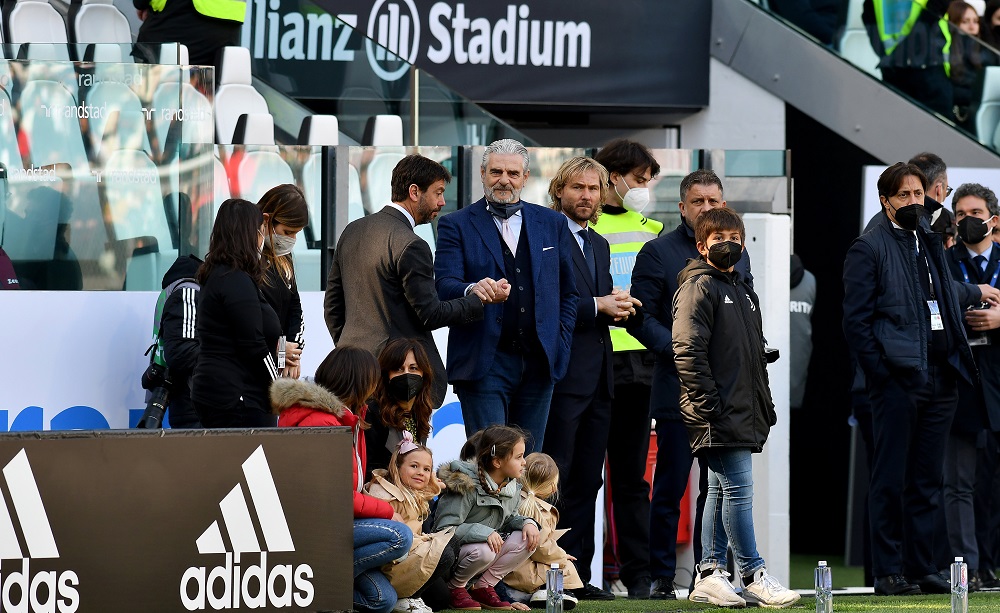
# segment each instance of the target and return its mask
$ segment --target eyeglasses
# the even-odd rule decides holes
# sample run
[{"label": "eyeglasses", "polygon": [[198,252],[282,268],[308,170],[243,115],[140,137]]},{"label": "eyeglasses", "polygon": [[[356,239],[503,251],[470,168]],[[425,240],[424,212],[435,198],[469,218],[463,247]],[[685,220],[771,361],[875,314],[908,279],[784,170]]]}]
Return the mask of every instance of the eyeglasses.
[{"label": "eyeglasses", "polygon": [[950,196],[953,191],[953,188],[950,186],[946,186],[945,197],[946,197]]}]

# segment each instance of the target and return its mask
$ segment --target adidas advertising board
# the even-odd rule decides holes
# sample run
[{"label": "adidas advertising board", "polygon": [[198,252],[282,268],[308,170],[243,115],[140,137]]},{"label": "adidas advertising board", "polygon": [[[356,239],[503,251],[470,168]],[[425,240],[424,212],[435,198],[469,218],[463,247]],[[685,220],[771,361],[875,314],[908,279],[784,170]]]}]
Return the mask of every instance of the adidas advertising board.
[{"label": "adidas advertising board", "polygon": [[[248,0],[242,42],[256,62],[254,73],[282,82],[292,96],[310,98],[340,98],[376,88],[389,97],[394,90],[406,97],[409,64],[413,64],[476,103],[553,104],[594,107],[607,105],[657,109],[702,108],[708,105],[709,49],[704,43],[710,33],[711,3],[686,0],[667,0],[612,6],[602,0],[577,0],[571,3],[534,0],[489,3],[451,0]],[[355,62],[366,64],[364,71],[352,66]],[[651,69],[669,64],[671,70]]]},{"label": "adidas advertising board", "polygon": [[350,610],[352,599],[352,538],[351,471],[351,434],[346,428],[182,433],[100,432],[0,434],[0,611],[7,613],[68,613],[96,611],[291,611]]}]

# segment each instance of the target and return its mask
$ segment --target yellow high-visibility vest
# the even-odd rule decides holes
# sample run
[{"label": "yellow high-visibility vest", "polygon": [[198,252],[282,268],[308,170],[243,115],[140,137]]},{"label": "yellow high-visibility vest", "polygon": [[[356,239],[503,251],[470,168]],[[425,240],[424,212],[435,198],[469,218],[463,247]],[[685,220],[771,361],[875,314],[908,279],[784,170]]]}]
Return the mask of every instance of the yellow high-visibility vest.
[{"label": "yellow high-visibility vest", "polygon": [[[202,15],[209,17],[234,21],[241,23],[245,21],[246,7],[246,2],[242,0],[193,0],[194,8]],[[167,0],[152,0],[149,7],[156,12],[161,12],[166,4]]]},{"label": "yellow high-visibility vest", "polygon": [[[887,0],[874,0],[873,4],[877,28],[886,56],[890,55],[901,39],[907,36],[912,30],[921,13],[926,10],[927,0],[904,0],[910,2],[909,12],[902,26],[898,23],[903,0],[889,0],[890,7],[886,6]],[[942,31],[945,41],[943,49],[943,64],[946,75],[950,76],[950,49],[952,38],[947,17],[943,16],[938,22],[938,26]]]},{"label": "yellow high-visibility vest", "polygon": [[[627,210],[620,214],[604,214],[599,217],[597,224],[591,227],[608,241],[610,246],[611,273],[614,287],[631,291],[632,273],[638,252],[645,243],[657,237],[663,229],[663,224],[655,220],[649,219],[636,212]],[[611,333],[614,352],[646,350],[644,346],[623,328],[612,326]]]}]

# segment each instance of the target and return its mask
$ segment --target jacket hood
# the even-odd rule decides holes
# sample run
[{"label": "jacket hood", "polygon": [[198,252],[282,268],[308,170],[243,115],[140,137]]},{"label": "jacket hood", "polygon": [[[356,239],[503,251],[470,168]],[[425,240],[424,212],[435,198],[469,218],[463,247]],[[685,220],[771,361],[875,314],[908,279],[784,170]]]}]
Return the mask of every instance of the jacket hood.
[{"label": "jacket hood", "polygon": [[[551,513],[555,507],[555,506],[544,499],[537,497],[535,499],[539,506],[543,511]],[[520,499],[523,501],[527,499],[529,495],[528,491],[522,488],[520,495]]]},{"label": "jacket hood", "polygon": [[731,283],[734,277],[741,280],[740,272],[736,271],[729,273],[719,270],[703,260],[699,259],[689,259],[687,265],[678,274],[677,281],[679,287],[692,278],[704,275],[713,276],[727,283]]},{"label": "jacket hood", "polygon": [[791,254],[790,259],[790,288],[794,288],[798,286],[804,277],[805,269],[800,257],[796,254]]},{"label": "jacket hood", "polygon": [[203,261],[193,255],[186,256],[177,258],[165,274],[162,281],[162,288],[165,289],[172,283],[183,278],[195,278],[198,270]]},{"label": "jacket hood", "polygon": [[438,469],[438,476],[445,484],[448,489],[454,492],[465,494],[475,491],[478,485],[478,472],[474,464],[457,460],[440,465]]},{"label": "jacket hood", "polygon": [[279,415],[284,411],[293,407],[302,407],[314,409],[333,414],[339,418],[345,416],[349,411],[333,393],[319,385],[308,381],[284,378],[279,378],[272,383],[270,389],[270,397],[273,413]]}]

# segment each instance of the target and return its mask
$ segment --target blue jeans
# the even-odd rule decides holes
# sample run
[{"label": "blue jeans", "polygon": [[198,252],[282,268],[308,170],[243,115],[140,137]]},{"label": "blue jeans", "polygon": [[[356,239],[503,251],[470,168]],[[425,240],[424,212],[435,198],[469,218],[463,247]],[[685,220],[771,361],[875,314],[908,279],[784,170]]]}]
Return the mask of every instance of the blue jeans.
[{"label": "blue jeans", "polygon": [[738,572],[743,576],[748,576],[764,566],[764,561],[757,552],[752,515],[753,486],[751,452],[750,448],[710,448],[701,452],[698,459],[708,465],[708,493],[705,506],[701,539],[703,552],[700,569],[723,568],[727,565],[727,541],[732,547]]},{"label": "blue jeans", "polygon": [[353,535],[354,547],[354,588],[353,601],[356,609],[378,613],[388,613],[396,604],[397,596],[389,581],[378,569],[383,565],[400,558],[409,551],[412,541],[412,534],[409,528],[401,523],[389,520],[377,519],[359,519],[354,521]]},{"label": "blue jeans", "polygon": [[525,440],[526,454],[540,449],[544,440],[545,431],[554,384],[549,377],[549,368],[544,354],[540,353],[522,355],[498,348],[488,373],[478,381],[454,381],[454,389],[460,400],[467,437],[488,426],[498,424],[519,426],[529,434],[529,440]]}]

